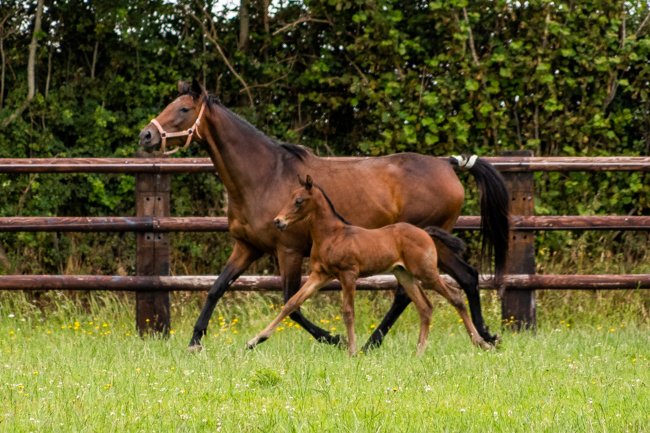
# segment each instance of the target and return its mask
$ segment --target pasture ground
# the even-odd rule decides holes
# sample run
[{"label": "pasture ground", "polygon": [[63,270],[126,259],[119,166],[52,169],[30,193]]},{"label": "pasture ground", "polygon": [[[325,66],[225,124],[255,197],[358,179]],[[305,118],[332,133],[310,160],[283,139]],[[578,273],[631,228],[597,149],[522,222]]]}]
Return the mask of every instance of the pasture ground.
[{"label": "pasture ground", "polygon": [[[36,307],[28,294],[0,292],[0,432],[422,432],[637,432],[650,431],[650,291],[628,291],[616,293],[539,293],[538,298],[538,332],[504,333],[500,349],[485,353],[471,346],[452,307],[437,301],[429,344],[424,356],[416,358],[417,318],[412,306],[394,328],[381,349],[351,358],[342,350],[317,343],[288,321],[272,339],[252,351],[245,351],[244,342],[264,326],[278,310],[279,295],[228,293],[216,310],[202,354],[188,354],[185,350],[201,301],[197,295],[173,294],[173,331],[169,339],[141,338],[135,334],[132,297],[99,292],[89,296],[47,293]],[[362,342],[387,308],[392,294],[359,292],[357,306],[357,331]],[[326,327],[344,333],[336,294],[320,294],[305,307],[306,314]],[[499,302],[492,293],[483,293],[485,315],[493,330],[499,329]]]}]

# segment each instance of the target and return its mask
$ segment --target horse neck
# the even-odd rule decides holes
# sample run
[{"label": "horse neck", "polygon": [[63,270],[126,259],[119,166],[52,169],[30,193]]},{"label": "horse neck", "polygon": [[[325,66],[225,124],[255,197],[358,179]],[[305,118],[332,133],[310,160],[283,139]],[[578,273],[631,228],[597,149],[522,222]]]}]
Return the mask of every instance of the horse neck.
[{"label": "horse neck", "polygon": [[245,195],[253,194],[253,200],[257,195],[257,190],[266,187],[278,172],[278,166],[281,162],[278,148],[272,143],[270,139],[246,123],[224,107],[214,103],[206,116],[206,121],[209,133],[205,135],[206,146],[210,157],[224,185],[228,191],[230,200],[235,202],[246,199]]},{"label": "horse neck", "polygon": [[316,201],[317,205],[309,217],[311,237],[314,244],[317,245],[321,243],[326,239],[332,236],[345,228],[346,224],[336,215],[322,193],[319,191],[313,196]]}]

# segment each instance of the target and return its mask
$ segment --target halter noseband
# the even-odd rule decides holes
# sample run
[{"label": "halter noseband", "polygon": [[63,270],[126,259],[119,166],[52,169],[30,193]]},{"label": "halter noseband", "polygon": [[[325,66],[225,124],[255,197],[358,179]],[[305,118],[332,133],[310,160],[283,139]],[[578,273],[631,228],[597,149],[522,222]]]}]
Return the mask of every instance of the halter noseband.
[{"label": "halter noseband", "polygon": [[[163,154],[168,155],[175,153],[181,149],[186,149],[191,143],[194,131],[200,140],[202,138],[198,130],[198,129],[205,107],[205,101],[202,105],[198,115],[192,127],[185,131],[171,132],[166,132],[155,117],[151,122],[156,127],[161,137],[161,150]],[[167,138],[185,137],[183,136],[187,136],[186,143],[181,147],[177,147],[169,151],[166,151],[166,142]]]}]

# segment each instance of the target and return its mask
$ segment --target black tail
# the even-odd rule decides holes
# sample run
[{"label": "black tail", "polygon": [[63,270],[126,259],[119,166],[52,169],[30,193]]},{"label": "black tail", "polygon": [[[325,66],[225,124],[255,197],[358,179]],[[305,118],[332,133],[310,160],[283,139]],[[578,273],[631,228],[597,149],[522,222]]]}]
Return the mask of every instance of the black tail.
[{"label": "black tail", "polygon": [[482,241],[482,257],[489,257],[494,256],[494,273],[496,286],[500,285],[504,274],[508,247],[510,223],[509,216],[509,195],[503,177],[491,164],[479,158],[475,158],[472,165],[470,159],[451,157],[449,160],[452,165],[467,169],[476,179],[480,194],[481,229]]},{"label": "black tail", "polygon": [[466,245],[461,239],[442,229],[438,227],[434,226],[429,226],[423,229],[435,240],[439,240],[440,241],[455,254],[456,254],[462,257],[466,249]]}]

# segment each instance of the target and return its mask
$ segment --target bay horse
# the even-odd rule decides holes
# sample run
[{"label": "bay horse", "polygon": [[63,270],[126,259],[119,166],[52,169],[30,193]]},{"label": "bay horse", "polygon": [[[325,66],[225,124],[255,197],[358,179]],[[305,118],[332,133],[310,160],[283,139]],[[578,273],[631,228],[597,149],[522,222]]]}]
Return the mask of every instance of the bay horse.
[{"label": "bay horse", "polygon": [[310,274],[305,284],[286,303],[278,315],[270,324],[247,343],[249,349],[268,339],[283,320],[299,308],[311,296],[334,279],[341,282],[342,314],[347,331],[349,355],[356,355],[356,346],[354,300],[357,278],[387,272],[393,273],[418,311],[420,326],[417,353],[422,354],[426,346],[433,306],[422,289],[430,289],[438,292],[455,307],[462,320],[473,343],[484,349],[492,348],[478,333],[468,314],[460,291],[445,284],[438,271],[438,257],[433,238],[441,241],[450,249],[460,253],[465,248],[461,240],[435,227],[420,228],[408,223],[401,222],[374,229],[367,229],[349,224],[337,211],[324,190],[313,182],[309,174],[306,179],[292,194],[289,201],[274,219],[275,226],[282,231],[294,224],[304,221],[309,231],[312,242],[310,258]]},{"label": "bay horse", "polygon": [[[482,257],[494,256],[494,272],[497,283],[503,274],[508,243],[509,218],[508,214],[509,198],[503,179],[494,167],[483,159],[439,158],[411,153],[402,153],[378,157],[356,157],[328,158],[318,157],[304,147],[275,141],[229,110],[214,95],[208,95],[196,80],[190,85],[179,81],[179,96],[140,132],[140,145],[146,149],[159,149],[165,154],[167,144],[189,146],[191,141],[197,141],[205,147],[228,194],[229,201],[227,213],[230,234],[234,239],[234,248],[224,268],[209,291],[204,305],[194,327],[188,350],[201,350],[201,341],[217,303],[232,282],[266,252],[277,257],[286,302],[300,287],[302,260],[310,253],[311,241],[306,225],[301,222],[282,232],[275,229],[273,222],[282,202],[291,194],[298,173],[320,173],[323,177],[321,186],[326,189],[341,214],[354,224],[365,228],[375,228],[402,221],[422,227],[435,225],[450,233],[460,214],[464,199],[464,189],[455,172],[455,168],[466,168],[475,178],[479,187],[482,228]],[[457,281],[467,296],[473,323],[484,340],[494,343],[498,337],[490,333],[483,319],[478,288],[478,272],[458,254],[436,239],[440,268]],[[381,345],[384,337],[411,300],[399,287],[391,307],[363,349]],[[298,310],[289,316],[319,341],[338,345],[340,338],[315,325]]]}]

